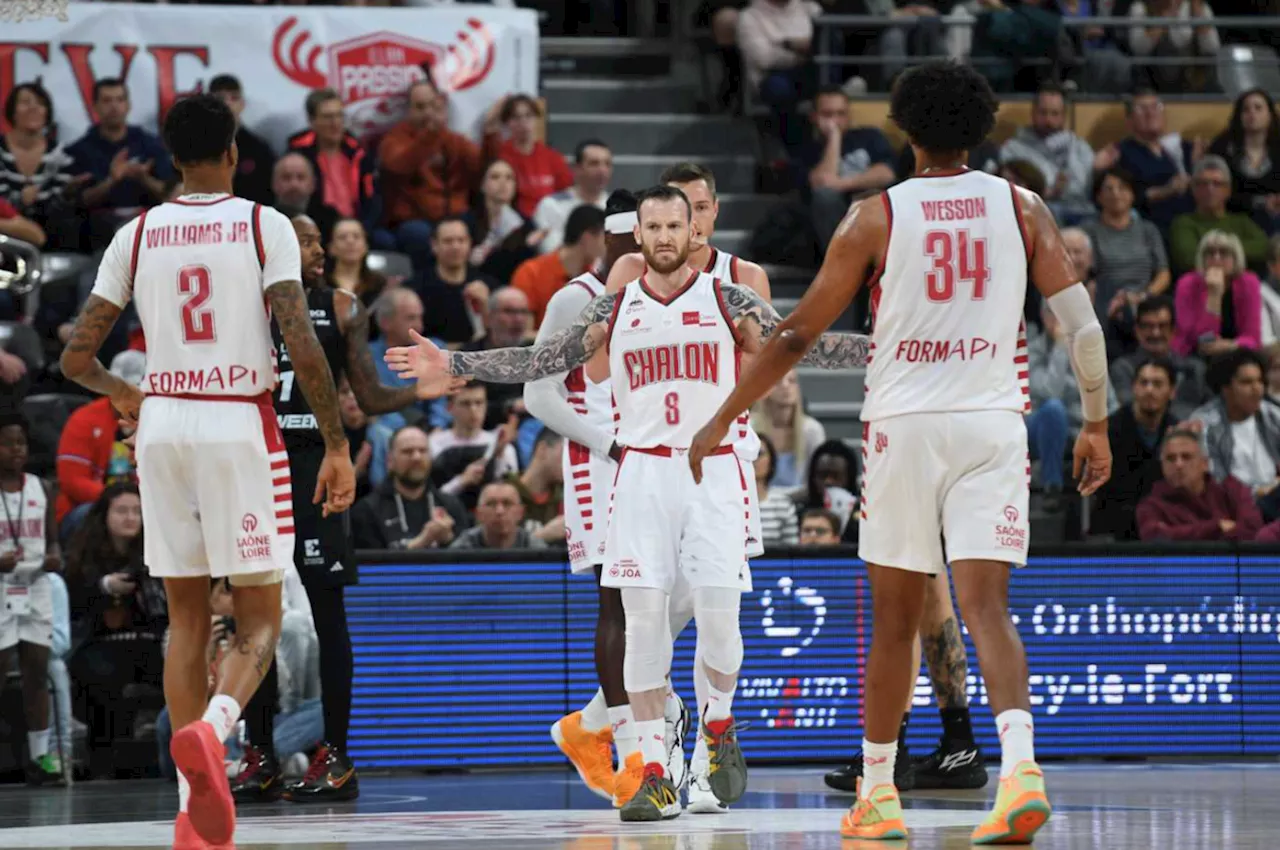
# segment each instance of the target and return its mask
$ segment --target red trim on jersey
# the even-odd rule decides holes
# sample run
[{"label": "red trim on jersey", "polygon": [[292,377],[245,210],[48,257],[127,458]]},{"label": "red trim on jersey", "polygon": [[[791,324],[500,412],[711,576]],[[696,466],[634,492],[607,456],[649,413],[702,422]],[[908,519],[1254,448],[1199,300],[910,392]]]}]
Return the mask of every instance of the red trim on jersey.
[{"label": "red trim on jersey", "polygon": [[607,355],[610,349],[613,332],[620,309],[626,295],[626,287],[615,294],[615,301],[607,325],[605,350]]},{"label": "red trim on jersey", "polygon": [[211,200],[203,201],[185,200],[181,197],[175,199],[170,202],[172,203],[184,206],[209,206],[223,202],[232,199],[235,195],[223,194],[222,196]]},{"label": "red trim on jersey", "polygon": [[738,256],[731,256],[730,261],[730,282],[735,284],[739,282],[740,278],[738,270]]},{"label": "red trim on jersey", "polygon": [[972,170],[966,166],[959,166],[961,167],[950,169],[933,169],[925,173],[918,172],[912,175],[912,178],[936,178],[953,177],[965,174]]},{"label": "red trim on jersey", "polygon": [[1033,257],[1033,250],[1031,241],[1029,240],[1023,215],[1023,211],[1022,204],[1017,191],[1017,187],[1011,182],[1009,184],[1016,218],[1018,223],[1019,231],[1024,247],[1027,263],[1030,264]]},{"label": "red trim on jersey", "polygon": [[[656,446],[646,448],[626,447],[622,450],[624,458],[630,452],[663,457],[670,457],[687,453],[688,449],[677,449],[667,446]],[[717,446],[708,456],[718,456],[734,453],[734,447],[731,443]]]},{"label": "red trim on jersey", "polygon": [[[215,395],[204,395],[184,393],[164,393],[148,392],[144,394],[150,396],[198,401],[247,403],[273,409],[272,393],[268,391],[255,396]],[[277,422],[272,411],[272,422]],[[281,450],[283,450],[283,441],[281,441]]]},{"label": "red trim on jersey", "polygon": [[570,282],[582,287],[588,293],[589,297],[593,299],[597,297],[595,292],[584,282],[576,279]]},{"label": "red trim on jersey", "polygon": [[870,288],[870,305],[873,330],[882,292],[880,282],[884,274],[891,243],[893,220],[893,211],[888,192],[884,192],[880,194],[886,217],[886,236],[885,243],[881,258],[866,285]]},{"label": "red trim on jersey", "polygon": [[265,248],[262,240],[261,227],[261,212],[262,208],[261,204],[254,203],[252,214],[252,229],[256,252],[260,268],[265,268]]},{"label": "red trim on jersey", "polygon": [[[282,485],[287,486],[288,492],[274,494],[276,533],[282,535],[295,535],[295,527],[291,475],[287,459],[280,461],[269,461],[273,482],[273,489]],[[286,450],[284,440],[273,405],[271,394],[266,392],[260,399],[257,406],[261,418],[264,442],[269,456],[283,454]]]},{"label": "red trim on jersey", "polygon": [[681,287],[668,297],[665,298],[652,290],[648,285],[643,274],[639,279],[639,284],[641,288],[649,297],[667,307],[691,288],[699,276],[699,272],[693,271],[688,279]]},{"label": "red trim on jersey", "polygon": [[721,287],[721,281],[718,279],[713,279],[713,287],[719,310],[723,318],[731,332],[736,346],[741,349],[743,345],[743,338],[740,331],[729,314],[723,295]]},{"label": "red trim on jersey", "polygon": [[714,268],[715,267],[719,251],[712,246],[708,262],[702,270],[703,273],[711,273]]},{"label": "red trim on jersey", "polygon": [[138,262],[142,243],[143,232],[145,227],[145,221],[148,211],[143,211],[139,217],[131,254],[129,279],[131,290],[135,283]]}]

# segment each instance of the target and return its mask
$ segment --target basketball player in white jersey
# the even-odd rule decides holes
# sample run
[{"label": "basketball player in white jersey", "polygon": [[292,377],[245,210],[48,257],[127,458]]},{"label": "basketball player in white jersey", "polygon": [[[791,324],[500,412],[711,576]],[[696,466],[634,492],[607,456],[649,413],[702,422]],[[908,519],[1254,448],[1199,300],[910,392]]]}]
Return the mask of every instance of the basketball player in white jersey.
[{"label": "basketball player in white jersey", "polygon": [[[565,438],[564,461],[566,540],[573,574],[593,574],[600,581],[609,504],[621,450],[616,442],[611,384],[607,378],[596,382],[587,377],[587,366],[578,366],[568,372],[525,384],[524,400],[530,413]],[[600,585],[594,659],[600,689],[583,709],[564,716],[552,726],[552,737],[588,787],[620,808],[638,789],[644,769],[623,678],[625,623],[620,591]],[[604,293],[604,283],[590,270],[570,281],[550,298],[536,343],[570,326],[590,302]],[[601,275],[605,277],[618,258],[635,250],[636,199],[629,191],[613,191],[606,204],[606,252]],[[616,775],[610,743],[618,748]]]},{"label": "basketball player in white jersey", "polygon": [[[682,162],[669,167],[660,176],[659,183],[679,188],[688,197],[693,209],[693,231],[688,265],[722,281],[747,286],[767,303],[771,303],[771,291],[767,274],[762,267],[715,248],[710,244],[718,217],[719,205],[714,174],[707,167],[691,162]],[[759,438],[750,424],[748,415],[743,414],[736,426],[735,450],[748,477],[748,522],[747,557],[753,559],[764,552],[757,490],[754,479],[754,464],[760,450]],[[721,813],[728,809],[709,789],[709,760],[704,735],[698,734],[690,767],[688,794],[689,811],[693,813]],[[616,292],[645,272],[644,256],[636,253],[622,258],[613,267],[607,278],[607,292]],[[686,593],[676,593],[672,603],[673,634],[678,636],[693,617],[692,600]],[[700,713],[705,706],[708,693],[706,677],[703,673],[699,646],[696,650],[693,679]],[[749,566],[744,575],[745,591],[751,591]]]},{"label": "basketball player in white jersey", "polygon": [[[738,613],[746,561],[746,475],[729,439],[714,449],[706,484],[696,487],[683,461],[695,420],[727,397],[735,383],[737,350],[758,351],[780,319],[770,306],[746,287],[722,282],[687,267],[692,209],[680,189],[660,185],[639,196],[637,233],[648,271],[618,294],[606,294],[592,301],[572,326],[531,347],[472,352],[445,352],[417,334],[414,346],[389,349],[385,360],[403,377],[416,377],[420,397],[431,397],[447,390],[452,376],[467,375],[493,382],[529,382],[587,363],[597,351],[605,350],[619,416],[617,440],[623,446],[606,540],[603,585],[621,588],[626,621],[625,679],[645,765],[641,788],[621,810],[623,821],[653,821],[677,816],[681,811],[678,793],[665,773],[664,706],[672,649],[668,608],[670,595],[680,577],[691,586],[710,694],[702,721],[709,737],[711,788],[726,805],[739,799],[746,788],[746,769],[731,708],[743,652]],[[845,368],[865,363],[867,339],[853,334],[826,334],[805,362],[823,368]]]},{"label": "basketball player in white jersey", "polygon": [[844,818],[841,834],[856,839],[902,839],[907,832],[893,779],[898,718],[919,663],[911,655],[928,580],[946,567],[939,537],[944,535],[961,612],[976,646],[1002,745],[1001,780],[993,810],[971,836],[976,844],[1028,843],[1051,814],[1042,774],[1035,762],[1025,652],[1007,612],[1009,565],[1025,565],[1028,540],[1028,456],[1023,412],[1028,405],[1026,353],[1021,319],[1028,277],[1044,295],[1067,332],[1073,370],[1080,384],[1085,424],[1074,450],[1080,493],[1093,493],[1110,475],[1111,456],[1107,438],[1105,341],[1087,292],[1078,279],[1052,216],[1039,197],[996,177],[964,168],[968,150],[982,142],[994,125],[997,103],[984,77],[967,66],[935,61],[902,74],[893,91],[890,114],[907,136],[917,162],[916,177],[853,206],[835,235],[817,279],[714,417],[698,434],[688,457],[696,477],[744,410],[793,367],[866,282],[875,318],[864,418],[867,455],[859,551],[868,566],[873,598],[873,638],[866,668],[864,770],[858,800]]},{"label": "basketball player in white jersey", "polygon": [[48,673],[54,626],[53,592],[46,574],[61,570],[61,558],[54,516],[54,500],[45,484],[36,476],[24,472],[28,458],[28,423],[20,413],[0,414],[0,506],[4,511],[0,523],[0,672],[12,669],[14,652],[18,657],[29,754],[25,770],[28,785],[62,785],[64,768],[60,759],[49,751],[49,702]]},{"label": "basketball player in white jersey", "polygon": [[[230,848],[236,819],[223,763],[224,741],[272,662],[281,619],[281,580],[292,559],[294,531],[288,458],[271,402],[276,367],[270,325],[273,315],[287,343],[296,377],[314,412],[326,447],[314,498],[328,513],[347,509],[354,495],[354,477],[339,411],[336,387],[310,320],[301,278],[298,244],[289,221],[278,212],[231,195],[238,154],[234,141],[235,118],[219,98],[198,94],[174,104],[164,121],[165,142],[183,178],[184,195],[141,214],[115,234],[61,361],[63,374],[94,391],[108,395],[126,422],[138,424],[136,449],[146,538],[145,559],[151,574],[165,579],[170,619],[170,641],[165,666],[165,694],[175,730],[170,749],[180,773],[175,849]],[[135,302],[147,343],[147,372],[139,390],[110,375],[96,358],[100,345],[131,298]],[[207,700],[210,578],[225,578],[232,584],[237,625],[234,648],[222,666],[216,695]]]}]

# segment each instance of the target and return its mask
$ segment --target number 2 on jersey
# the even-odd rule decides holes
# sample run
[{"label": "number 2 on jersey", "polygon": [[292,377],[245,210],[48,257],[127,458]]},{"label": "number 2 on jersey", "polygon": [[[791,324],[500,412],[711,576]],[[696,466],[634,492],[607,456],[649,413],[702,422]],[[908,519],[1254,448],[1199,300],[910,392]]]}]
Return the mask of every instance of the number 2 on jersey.
[{"label": "number 2 on jersey", "polygon": [[216,337],[213,310],[205,305],[211,296],[211,276],[208,268],[201,265],[188,265],[179,269],[177,285],[180,294],[187,296],[181,307],[183,342],[188,343],[212,342]]},{"label": "number 2 on jersey", "polygon": [[973,301],[985,299],[985,288],[990,275],[987,263],[987,239],[970,239],[968,231],[933,230],[925,234],[924,245],[926,254],[933,260],[933,266],[925,275],[928,300],[941,304],[954,299],[957,280],[971,284]]},{"label": "number 2 on jersey", "polygon": [[667,424],[674,425],[679,424],[680,420],[679,399],[679,394],[673,391],[666,394],[664,399],[665,413],[665,420]]}]

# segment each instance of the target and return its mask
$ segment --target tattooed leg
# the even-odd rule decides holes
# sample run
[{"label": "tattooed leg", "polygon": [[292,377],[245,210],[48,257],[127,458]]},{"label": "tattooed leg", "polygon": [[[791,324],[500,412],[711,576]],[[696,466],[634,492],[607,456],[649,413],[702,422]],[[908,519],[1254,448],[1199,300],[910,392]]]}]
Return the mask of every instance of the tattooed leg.
[{"label": "tattooed leg", "polygon": [[959,621],[952,602],[948,577],[945,572],[929,583],[926,593],[924,615],[921,625],[921,635],[924,653],[935,694],[940,710],[967,707],[967,658],[959,626]]},{"label": "tattooed leg", "polygon": [[279,636],[282,612],[281,595],[283,586],[278,582],[273,584],[248,587],[232,587],[236,626],[236,633],[223,663],[217,692],[232,697],[240,707],[247,704],[271,666]]}]

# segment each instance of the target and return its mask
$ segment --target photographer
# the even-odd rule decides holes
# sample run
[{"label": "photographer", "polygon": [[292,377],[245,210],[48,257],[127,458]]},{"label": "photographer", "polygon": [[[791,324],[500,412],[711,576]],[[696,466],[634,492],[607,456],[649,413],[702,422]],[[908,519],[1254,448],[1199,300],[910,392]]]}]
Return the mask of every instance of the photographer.
[{"label": "photographer", "polygon": [[110,485],[89,510],[68,551],[67,582],[76,619],[73,625],[73,647],[68,665],[75,683],[83,694],[90,734],[91,757],[95,774],[109,768],[112,741],[134,736],[134,702],[123,698],[128,685],[162,688],[163,668],[162,640],[168,625],[167,600],[162,582],[149,576],[143,563],[143,534],[139,494],[136,485],[127,482]]}]

